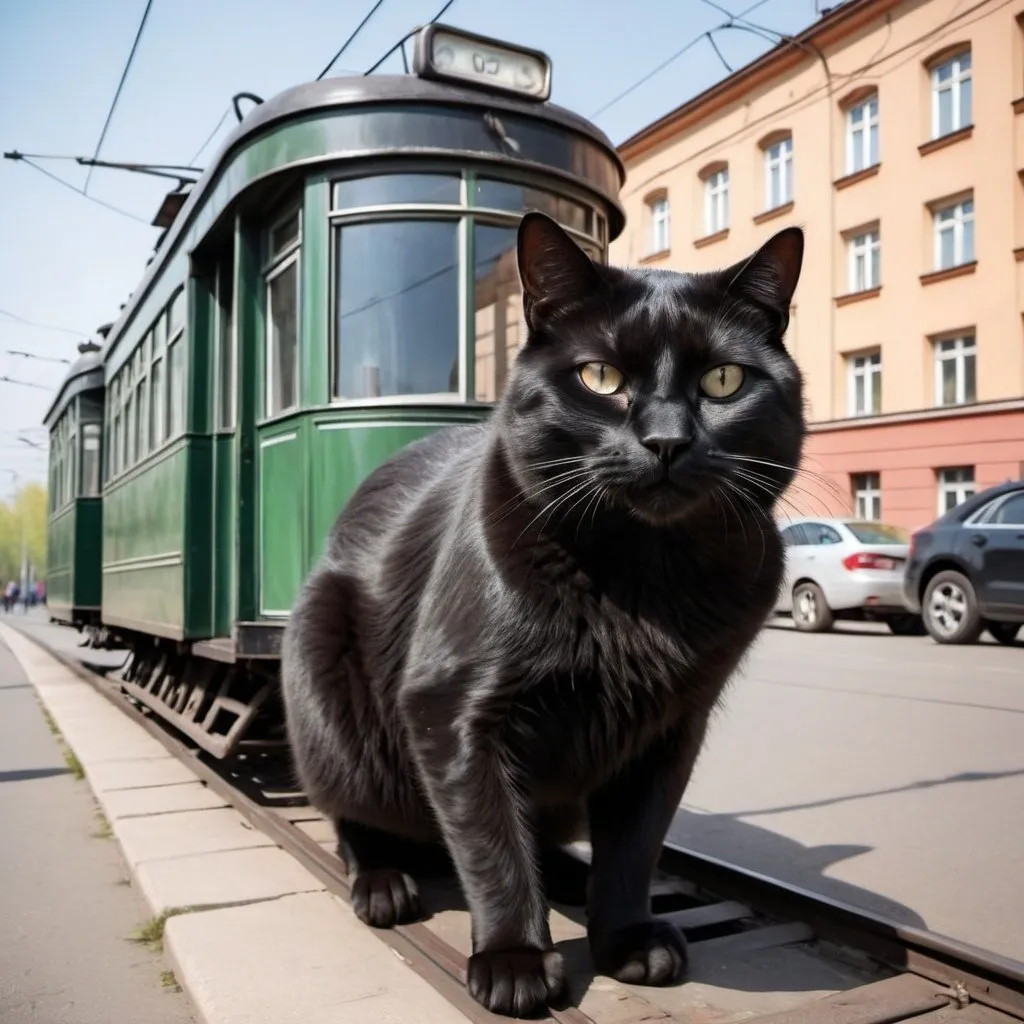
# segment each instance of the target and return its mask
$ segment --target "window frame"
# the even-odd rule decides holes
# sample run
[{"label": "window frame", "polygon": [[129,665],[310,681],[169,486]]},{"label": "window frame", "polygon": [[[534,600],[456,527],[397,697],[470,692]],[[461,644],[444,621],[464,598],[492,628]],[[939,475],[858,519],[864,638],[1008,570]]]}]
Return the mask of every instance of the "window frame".
[{"label": "window frame", "polygon": [[[671,209],[668,194],[663,194],[648,200],[649,230],[647,255],[653,255],[670,251],[671,245]],[[664,243],[659,245],[659,239]]]},{"label": "window frame", "polygon": [[[857,294],[881,287],[880,274],[880,229],[876,227],[849,236],[847,244],[848,262],[848,294]],[[865,274],[863,287],[858,287],[857,276],[858,259],[863,259]]]},{"label": "window frame", "polygon": [[[978,493],[975,466],[955,466],[953,467],[941,467],[936,470],[937,490],[937,506],[939,516],[943,515],[958,507],[971,497]],[[970,480],[946,480],[947,474],[956,474],[970,472]],[[952,507],[946,508],[945,497],[950,493],[961,495]]]},{"label": "window frame", "polygon": [[[964,48],[932,65],[929,72],[931,100],[931,139],[936,140],[956,133],[973,125],[973,60],[971,47]],[[940,93],[948,90],[951,94],[951,128],[947,131],[941,131]],[[970,109],[971,119],[963,121],[963,82],[970,83]],[[946,81],[940,81],[940,71],[950,67],[950,78]],[[968,58],[966,73],[962,66],[964,57]]]},{"label": "window frame", "polygon": [[[781,138],[763,147],[765,212],[778,209],[793,201],[793,138],[791,134]],[[776,202],[772,194],[772,173],[776,168],[779,173],[779,196]],[[776,156],[772,155],[774,151],[778,151]]]},{"label": "window frame", "polygon": [[[879,471],[866,471],[858,473],[851,474],[851,492],[853,499],[855,517],[860,520],[867,521],[882,521],[882,500],[881,475]],[[870,506],[869,510],[870,514],[861,514],[861,501]]]},{"label": "window frame", "polygon": [[[933,339],[933,353],[935,384],[935,407],[952,408],[959,406],[975,404],[977,400],[977,339],[974,331],[961,334]],[[946,362],[953,362],[955,369],[955,399],[951,404],[943,401],[943,369]],[[974,396],[967,398],[967,359],[972,359],[974,363]],[[954,347],[944,349],[948,344]]]},{"label": "window frame", "polygon": [[[261,420],[265,422],[290,415],[302,407],[301,367],[302,363],[302,263],[301,254],[304,230],[303,213],[301,200],[293,200],[285,206],[280,214],[269,222],[264,231],[264,264],[262,270],[264,333],[262,348],[263,352],[263,387]],[[294,375],[295,387],[294,401],[289,405],[275,410],[271,404],[275,386],[273,336],[272,299],[271,283],[289,270],[295,266],[296,294]],[[275,231],[292,219],[296,219],[296,233],[294,238],[278,252],[270,251]]]},{"label": "window frame", "polygon": [[[418,169],[424,173],[453,172],[460,177],[460,202],[456,204],[417,202],[347,208],[333,208],[334,184],[349,177],[361,177],[369,173],[406,172],[405,166],[387,164],[357,171],[341,167],[327,178],[333,203],[329,215],[330,232],[328,365],[329,405],[340,408],[357,407],[445,404],[492,406],[496,403],[475,398],[475,366],[472,375],[468,363],[475,358],[475,262],[473,256],[473,232],[476,224],[517,228],[524,211],[475,205],[476,181],[480,179],[527,188],[582,206],[591,214],[588,232],[559,222],[564,232],[601,263],[608,263],[607,221],[603,210],[587,193],[567,182],[553,183],[521,168],[478,165],[455,165],[441,161],[431,162]],[[348,399],[334,395],[338,357],[337,315],[339,280],[335,231],[350,224],[414,220],[456,221],[458,226],[459,336],[459,391]]]},{"label": "window frame", "polygon": [[[709,173],[704,180],[704,225],[706,237],[721,233],[729,228],[729,167],[725,166]],[[723,222],[719,224],[716,218],[720,214]]]},{"label": "window frame", "polygon": [[[973,193],[951,202],[945,202],[932,208],[934,273],[971,264],[976,261],[976,248],[975,227],[976,213]],[[950,229],[953,234],[953,262],[944,266],[942,259],[942,235]],[[967,223],[971,225],[970,236],[971,247],[970,258],[966,259],[965,240]],[[953,216],[943,221],[943,215],[951,212]],[[970,203],[969,211],[964,208]]]},{"label": "window frame", "polygon": [[[875,91],[849,107],[846,112],[845,127],[845,171],[847,175],[858,173],[876,166],[880,163],[880,139],[879,94]],[[875,153],[871,153],[871,128],[875,129]],[[854,123],[854,115],[861,111],[861,119],[858,125]],[[859,141],[855,140],[858,133],[861,137]],[[862,162],[858,165],[858,154]],[[870,111],[873,105],[875,112]]]},{"label": "window frame", "polygon": [[[850,418],[878,415],[881,413],[881,395],[883,367],[880,347],[874,350],[853,354],[847,356],[848,394],[847,408]],[[865,408],[857,409],[857,380],[863,380],[863,393],[865,400]],[[879,397],[878,408],[875,408],[874,393],[874,377],[879,378]]]}]

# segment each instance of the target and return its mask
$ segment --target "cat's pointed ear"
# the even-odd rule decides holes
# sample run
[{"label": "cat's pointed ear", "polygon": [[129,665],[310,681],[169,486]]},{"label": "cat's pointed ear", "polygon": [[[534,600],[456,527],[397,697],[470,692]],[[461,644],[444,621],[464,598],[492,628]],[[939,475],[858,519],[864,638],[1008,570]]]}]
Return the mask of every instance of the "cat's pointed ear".
[{"label": "cat's pointed ear", "polygon": [[592,261],[555,221],[541,213],[530,212],[523,217],[519,225],[517,249],[518,265],[524,293],[524,311],[528,324],[533,328],[548,315],[574,307],[602,287],[602,281]]},{"label": "cat's pointed ear", "polygon": [[731,294],[741,294],[756,304],[769,309],[780,317],[780,334],[784,332],[788,323],[790,306],[801,272],[804,248],[804,233],[799,227],[789,227],[775,234],[748,258],[722,272],[726,291]]}]

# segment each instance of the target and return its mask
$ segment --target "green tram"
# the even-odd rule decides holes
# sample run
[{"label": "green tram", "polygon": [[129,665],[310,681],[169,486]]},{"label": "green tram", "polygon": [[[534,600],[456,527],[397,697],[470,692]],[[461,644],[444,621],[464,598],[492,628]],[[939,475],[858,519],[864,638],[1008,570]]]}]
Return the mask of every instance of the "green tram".
[{"label": "green tram", "polygon": [[47,417],[51,438],[49,542],[53,567],[48,597],[51,618],[90,631],[91,642],[130,648],[132,655],[120,677],[125,690],[216,756],[284,741],[276,678],[280,637],[294,599],[342,506],[366,476],[401,447],[441,426],[481,420],[494,405],[524,334],[515,245],[518,221],[528,209],[552,215],[599,261],[625,224],[617,197],[625,174],[611,142],[591,122],[549,103],[551,64],[544,55],[432,23],[416,35],[414,74],[326,79],[292,88],[249,111],[186,198],[172,192],[154,223],[167,225],[145,275],[95,352],[76,362]]}]

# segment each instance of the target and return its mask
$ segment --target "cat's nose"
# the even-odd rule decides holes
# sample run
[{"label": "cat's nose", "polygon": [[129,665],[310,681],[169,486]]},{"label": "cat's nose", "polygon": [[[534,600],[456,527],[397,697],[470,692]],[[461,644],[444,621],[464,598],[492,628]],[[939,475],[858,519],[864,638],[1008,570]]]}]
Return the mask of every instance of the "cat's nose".
[{"label": "cat's nose", "polygon": [[641,438],[641,444],[656,455],[664,464],[669,465],[680,452],[690,445],[692,439],[681,435],[667,436],[660,434],[651,434]]}]

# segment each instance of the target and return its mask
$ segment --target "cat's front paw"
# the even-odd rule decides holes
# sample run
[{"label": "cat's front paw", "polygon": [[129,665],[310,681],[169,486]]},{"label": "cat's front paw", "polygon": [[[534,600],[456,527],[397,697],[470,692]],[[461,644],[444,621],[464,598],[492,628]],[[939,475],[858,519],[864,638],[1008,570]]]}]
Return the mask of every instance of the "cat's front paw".
[{"label": "cat's front paw", "polygon": [[357,917],[366,924],[380,928],[389,928],[416,920],[423,916],[416,881],[403,872],[391,867],[360,871],[352,883],[351,900],[353,909]]},{"label": "cat's front paw", "polygon": [[671,984],[682,976],[687,964],[687,949],[685,940],[678,928],[668,922],[655,919],[608,931],[592,929],[589,936],[591,949],[595,964],[599,972],[626,983],[660,986]]},{"label": "cat's front paw", "polygon": [[529,948],[510,949],[478,952],[469,957],[467,969],[467,987],[473,998],[494,1013],[520,1018],[543,1016],[550,1004],[557,1003],[562,997],[566,986],[562,956],[553,950],[544,951]]}]

